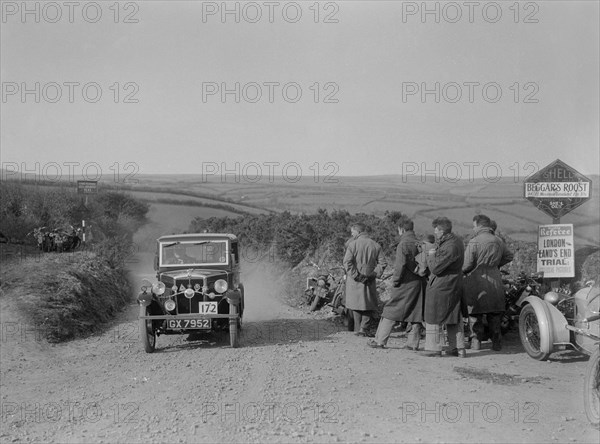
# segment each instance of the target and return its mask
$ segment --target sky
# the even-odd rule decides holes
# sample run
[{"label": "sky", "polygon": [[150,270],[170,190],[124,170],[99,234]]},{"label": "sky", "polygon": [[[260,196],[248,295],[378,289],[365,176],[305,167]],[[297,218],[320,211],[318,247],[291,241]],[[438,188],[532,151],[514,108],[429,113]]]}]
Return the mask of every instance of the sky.
[{"label": "sky", "polygon": [[0,148],[2,167],[8,171],[52,177],[71,174],[85,178],[128,174],[176,173],[203,174],[230,171],[241,174],[282,173],[290,166],[305,175],[333,173],[340,176],[403,174],[430,171],[456,176],[527,175],[559,158],[587,176],[600,173],[599,102],[599,5],[598,1],[474,2],[337,1],[333,2],[198,2],[194,1],[86,2],[2,2],[0,72],[2,86]]}]

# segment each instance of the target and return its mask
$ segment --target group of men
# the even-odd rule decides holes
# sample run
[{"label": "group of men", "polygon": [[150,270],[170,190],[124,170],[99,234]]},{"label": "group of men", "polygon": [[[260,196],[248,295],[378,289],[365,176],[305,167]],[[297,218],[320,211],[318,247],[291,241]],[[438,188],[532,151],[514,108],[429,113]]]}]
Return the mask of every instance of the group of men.
[{"label": "group of men", "polygon": [[[500,324],[505,302],[500,267],[512,261],[513,256],[502,239],[495,235],[495,223],[484,215],[476,215],[473,219],[474,235],[465,249],[463,240],[452,232],[452,223],[447,217],[438,217],[433,222],[434,236],[420,242],[415,235],[413,220],[401,219],[398,224],[400,239],[396,253],[390,298],[385,303],[374,339],[369,340],[368,345],[374,348],[385,348],[396,321],[410,324],[410,330],[405,348],[418,352],[423,323],[425,327],[425,348],[420,353],[426,356],[442,356],[444,341],[443,327],[446,327],[448,347],[446,355],[466,357],[466,348],[479,349],[484,338],[483,318],[486,317],[492,341],[492,350],[501,351],[501,337]],[[381,278],[387,263],[381,246],[367,235],[365,225],[358,223],[351,227],[352,236],[347,245],[343,263],[347,273],[346,296],[346,308],[352,310],[356,335],[370,336],[367,326],[372,318],[377,316],[378,304],[376,278]],[[467,343],[464,336],[463,317],[469,319],[469,335]]]}]

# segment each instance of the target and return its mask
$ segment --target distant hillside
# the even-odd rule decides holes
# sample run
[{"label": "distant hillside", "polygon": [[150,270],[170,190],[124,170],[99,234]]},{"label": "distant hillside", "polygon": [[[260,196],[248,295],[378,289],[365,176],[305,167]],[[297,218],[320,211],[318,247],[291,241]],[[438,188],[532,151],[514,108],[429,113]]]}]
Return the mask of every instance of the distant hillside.
[{"label": "distant hillside", "polygon": [[[136,176],[137,184],[116,184],[106,181],[101,185],[130,191],[136,196],[150,202],[165,204],[185,204],[225,210],[235,213],[266,214],[273,212],[289,211],[294,214],[313,214],[320,208],[330,210],[346,210],[352,213],[364,213],[382,216],[388,211],[399,211],[412,217],[421,232],[429,232],[432,218],[443,215],[452,219],[458,233],[464,235],[470,232],[472,216],[484,212],[497,222],[501,231],[516,239],[533,242],[537,239],[537,225],[552,223],[550,218],[523,198],[523,178],[503,177],[493,182],[485,179],[461,180],[457,181],[429,176],[424,177],[395,175],[358,177],[316,176],[301,177],[296,183],[291,178],[273,177],[264,177],[257,181],[250,178],[227,176],[222,177],[194,175],[153,174]],[[597,244],[600,238],[600,199],[593,198],[564,217],[561,222],[575,224],[575,240],[578,245]],[[600,176],[588,175],[593,182],[592,196],[600,196]]]}]

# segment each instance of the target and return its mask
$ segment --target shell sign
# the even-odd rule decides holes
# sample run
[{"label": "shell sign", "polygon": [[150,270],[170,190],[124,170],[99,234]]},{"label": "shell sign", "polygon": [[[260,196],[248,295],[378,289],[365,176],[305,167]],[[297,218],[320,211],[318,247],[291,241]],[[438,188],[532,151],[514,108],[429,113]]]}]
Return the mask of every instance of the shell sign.
[{"label": "shell sign", "polygon": [[591,198],[592,181],[588,178],[558,159],[557,160],[526,179],[524,183],[524,197],[532,202],[536,207],[550,216],[555,220],[559,219]]}]

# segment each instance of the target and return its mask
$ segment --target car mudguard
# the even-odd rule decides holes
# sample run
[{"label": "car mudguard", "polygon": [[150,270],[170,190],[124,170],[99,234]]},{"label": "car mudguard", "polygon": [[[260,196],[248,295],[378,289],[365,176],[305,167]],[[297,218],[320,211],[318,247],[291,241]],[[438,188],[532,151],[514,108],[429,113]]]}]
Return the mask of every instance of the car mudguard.
[{"label": "car mudguard", "polygon": [[565,326],[569,324],[563,314],[555,307],[551,304],[543,300],[537,296],[529,296],[523,301],[523,305],[530,304],[533,308],[536,314],[540,331],[540,349],[544,352],[551,353],[554,349],[554,345],[559,345],[570,344],[570,336],[569,331]]}]

